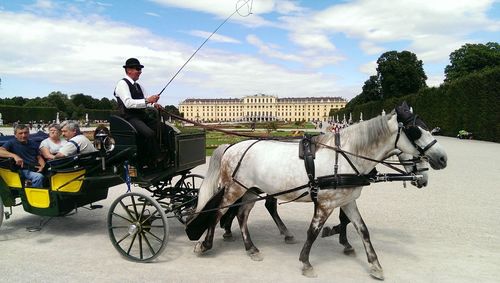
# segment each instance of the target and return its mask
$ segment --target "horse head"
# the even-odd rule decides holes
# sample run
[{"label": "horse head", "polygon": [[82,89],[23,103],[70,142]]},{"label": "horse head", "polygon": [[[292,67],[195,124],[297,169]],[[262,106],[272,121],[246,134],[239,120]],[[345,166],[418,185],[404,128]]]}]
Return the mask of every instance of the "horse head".
[{"label": "horse head", "polygon": [[411,154],[415,156],[419,156],[428,160],[431,167],[437,170],[445,168],[447,164],[447,154],[431,133],[426,125],[418,115],[414,114],[406,102],[403,102],[402,105],[396,107],[395,112],[397,116],[398,125],[400,128],[400,135],[396,142],[396,146],[403,152]]}]

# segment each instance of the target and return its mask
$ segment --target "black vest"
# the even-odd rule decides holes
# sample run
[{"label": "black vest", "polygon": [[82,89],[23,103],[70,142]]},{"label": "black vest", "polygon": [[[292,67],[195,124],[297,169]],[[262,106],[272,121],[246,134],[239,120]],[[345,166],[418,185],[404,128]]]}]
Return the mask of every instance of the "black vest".
[{"label": "black vest", "polygon": [[[119,114],[126,119],[133,117],[136,117],[142,119],[145,117],[146,113],[145,114],[145,109],[139,109],[135,108],[131,109],[126,108],[122,100],[114,93],[114,95],[117,99],[118,107]],[[141,88],[140,88],[138,83],[134,83],[137,85],[137,88],[128,80],[125,77],[123,80],[126,82],[129,88],[131,94],[131,98],[134,99],[144,99],[144,95]]]}]

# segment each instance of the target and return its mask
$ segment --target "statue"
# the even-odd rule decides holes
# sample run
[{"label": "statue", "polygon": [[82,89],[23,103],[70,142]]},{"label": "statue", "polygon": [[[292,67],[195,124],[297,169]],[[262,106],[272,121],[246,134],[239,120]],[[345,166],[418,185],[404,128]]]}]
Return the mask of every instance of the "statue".
[{"label": "statue", "polygon": [[60,122],[59,116],[59,112],[58,111],[56,115],[56,119],[55,123],[59,124]]},{"label": "statue", "polygon": [[0,125],[3,125],[3,122],[2,115],[0,112]]},{"label": "statue", "polygon": [[364,113],[360,112],[360,122],[363,121],[363,114]]}]

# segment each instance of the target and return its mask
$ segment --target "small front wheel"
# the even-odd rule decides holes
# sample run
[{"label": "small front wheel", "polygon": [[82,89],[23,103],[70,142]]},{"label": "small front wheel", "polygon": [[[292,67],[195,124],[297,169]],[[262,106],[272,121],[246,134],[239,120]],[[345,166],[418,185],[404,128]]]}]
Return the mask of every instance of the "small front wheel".
[{"label": "small front wheel", "polygon": [[175,197],[175,202],[178,203],[174,210],[175,215],[181,223],[186,224],[189,216],[189,213],[193,212],[196,208],[198,197],[199,190],[204,178],[202,175],[194,174],[189,174],[183,177],[175,184],[176,192],[179,192]]},{"label": "small front wheel", "polygon": [[166,247],[168,240],[169,231],[167,218],[163,209],[157,201],[149,196],[139,193],[126,193],[113,202],[108,213],[107,223],[109,236],[112,243],[119,253],[130,260],[140,262],[148,262],[153,260],[161,254]]}]

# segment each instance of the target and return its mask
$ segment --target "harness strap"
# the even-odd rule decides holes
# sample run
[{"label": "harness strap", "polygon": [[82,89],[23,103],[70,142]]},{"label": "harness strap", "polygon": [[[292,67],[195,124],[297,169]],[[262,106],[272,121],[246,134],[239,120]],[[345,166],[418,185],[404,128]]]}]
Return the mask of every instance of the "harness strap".
[{"label": "harness strap", "polygon": [[422,149],[421,147],[416,145],[415,143],[415,145],[417,149],[423,157],[424,154],[425,156],[425,152],[435,144],[437,143],[437,141],[435,138],[433,141],[429,143],[426,147]]},{"label": "harness strap", "polygon": [[236,175],[238,170],[241,165],[243,159],[246,154],[250,148],[258,142],[262,141],[261,140],[257,140],[251,144],[244,152],[241,157],[232,175],[233,181],[235,176]]}]

